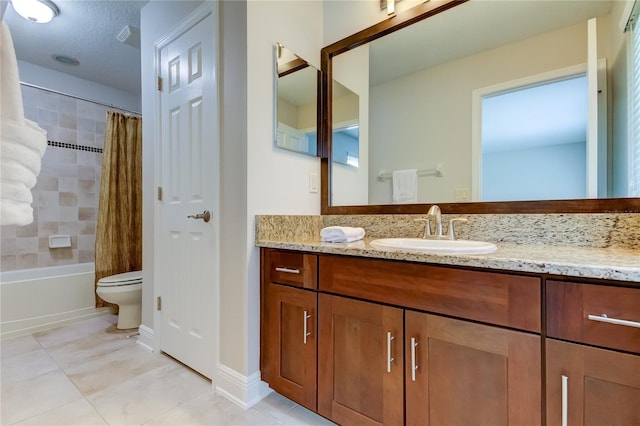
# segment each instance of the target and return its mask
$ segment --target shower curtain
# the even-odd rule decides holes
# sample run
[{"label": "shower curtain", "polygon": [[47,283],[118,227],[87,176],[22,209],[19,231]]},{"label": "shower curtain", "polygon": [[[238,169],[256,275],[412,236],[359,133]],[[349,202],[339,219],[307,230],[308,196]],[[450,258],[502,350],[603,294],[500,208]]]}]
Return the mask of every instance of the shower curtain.
[{"label": "shower curtain", "polygon": [[[95,250],[95,280],[96,286],[99,279],[109,275],[142,269],[142,118],[129,116],[121,113],[108,111],[102,162],[102,170],[98,208]],[[108,306],[117,307],[102,300],[96,295],[96,307]]]}]

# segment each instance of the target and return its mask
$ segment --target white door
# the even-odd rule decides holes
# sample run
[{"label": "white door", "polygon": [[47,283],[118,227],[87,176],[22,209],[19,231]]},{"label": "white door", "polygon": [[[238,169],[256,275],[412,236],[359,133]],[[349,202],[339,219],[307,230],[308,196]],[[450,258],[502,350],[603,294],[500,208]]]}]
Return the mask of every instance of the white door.
[{"label": "white door", "polygon": [[[184,31],[176,31],[176,36],[161,48],[159,62],[162,80],[160,100],[162,160],[161,170],[162,196],[160,239],[162,258],[155,262],[159,264],[155,277],[161,299],[160,349],[207,377],[211,378],[214,372],[215,328],[215,298],[217,294],[218,185],[219,163],[218,150],[217,99],[215,75],[216,66],[216,17],[212,13]],[[205,212],[209,212],[210,218],[206,221]]]}]

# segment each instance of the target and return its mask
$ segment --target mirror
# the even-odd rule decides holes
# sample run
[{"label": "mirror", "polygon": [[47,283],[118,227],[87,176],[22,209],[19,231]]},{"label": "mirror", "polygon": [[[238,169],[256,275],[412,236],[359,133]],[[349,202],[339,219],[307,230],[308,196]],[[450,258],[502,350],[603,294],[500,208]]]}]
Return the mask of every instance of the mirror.
[{"label": "mirror", "polygon": [[[639,199],[628,198],[626,176],[627,146],[626,118],[627,62],[623,57],[628,39],[619,27],[624,2],[606,1],[545,2],[541,1],[479,1],[461,2],[445,1],[432,4],[426,3],[324,48],[322,53],[325,82],[357,74],[368,86],[353,89],[365,102],[360,104],[360,149],[369,155],[360,159],[360,168],[368,170],[365,184],[347,191],[359,195],[351,199],[335,196],[339,188],[345,192],[345,184],[330,161],[323,165],[323,214],[426,212],[423,203],[447,205],[445,212],[494,212],[498,213],[639,210]],[[608,120],[601,124],[596,151],[606,154],[593,166],[605,185],[594,193],[579,188],[583,195],[549,192],[533,195],[517,185],[543,186],[535,175],[524,176],[518,167],[520,181],[506,174],[506,170],[492,170],[490,164],[507,164],[483,149],[482,102],[502,92],[510,94],[514,83],[526,87],[572,79],[579,74],[587,74],[587,19],[597,17],[598,58],[606,60],[597,77],[605,80],[599,86],[598,105],[605,105],[599,117]],[[419,198],[408,205],[392,205],[391,171],[414,168],[418,173]],[[513,182],[516,190],[510,196],[482,195],[482,179],[497,174],[499,180]],[[581,147],[566,153],[567,159],[580,154],[587,157],[586,129],[580,129]],[[331,107],[332,90],[324,85],[322,95]],[[326,108],[321,123],[331,123],[331,108]],[[577,171],[585,188],[587,165]],[[519,161],[529,162],[533,156],[521,151]],[[551,171],[562,169],[567,162],[560,161]],[[498,118],[497,123],[508,123],[512,119]],[[558,147],[537,149],[551,152]],[[331,144],[329,136],[323,143]]]},{"label": "mirror", "polygon": [[276,105],[274,105],[274,113],[275,142],[277,147],[309,155],[315,156],[317,152],[317,106],[318,70],[311,66],[303,59],[282,45],[278,43],[274,46],[274,81],[276,97]]}]

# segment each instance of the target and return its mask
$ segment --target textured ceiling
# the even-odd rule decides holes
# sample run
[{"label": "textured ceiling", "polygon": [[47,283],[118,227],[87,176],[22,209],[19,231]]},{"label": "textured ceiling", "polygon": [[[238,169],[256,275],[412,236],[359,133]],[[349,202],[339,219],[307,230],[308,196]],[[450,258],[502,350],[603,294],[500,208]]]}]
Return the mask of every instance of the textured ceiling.
[{"label": "textured ceiling", "polygon": [[[5,14],[5,19],[10,29],[18,59],[128,92],[140,93],[140,50],[118,41],[116,37],[126,25],[140,27],[140,8],[149,1],[81,0],[53,0],[60,10],[60,14],[47,24],[33,24],[22,18],[9,5]],[[75,57],[80,62],[79,66],[61,64],[51,57],[55,54]]]}]

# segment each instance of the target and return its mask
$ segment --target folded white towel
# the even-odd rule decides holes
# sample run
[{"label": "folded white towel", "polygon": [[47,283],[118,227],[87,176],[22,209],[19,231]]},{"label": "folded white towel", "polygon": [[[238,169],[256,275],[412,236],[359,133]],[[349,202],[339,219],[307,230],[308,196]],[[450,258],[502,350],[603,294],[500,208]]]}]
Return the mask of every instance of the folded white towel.
[{"label": "folded white towel", "polygon": [[409,203],[417,203],[418,187],[417,177],[418,179],[417,169],[408,169],[406,170],[397,170],[392,172],[392,200],[394,204]]},{"label": "folded white towel", "polygon": [[358,227],[330,226],[322,229],[320,233],[321,235],[321,239],[323,242],[346,243],[356,241],[364,238],[365,234],[365,229]]},{"label": "folded white towel", "polygon": [[1,23],[0,44],[0,74],[2,78],[0,84],[2,96],[0,100],[0,225],[25,225],[33,222],[32,195],[30,190],[36,183],[36,179],[41,167],[41,158],[47,146],[46,132],[35,123],[24,118],[23,106],[19,83],[17,63],[11,37],[8,27],[4,21]]}]

